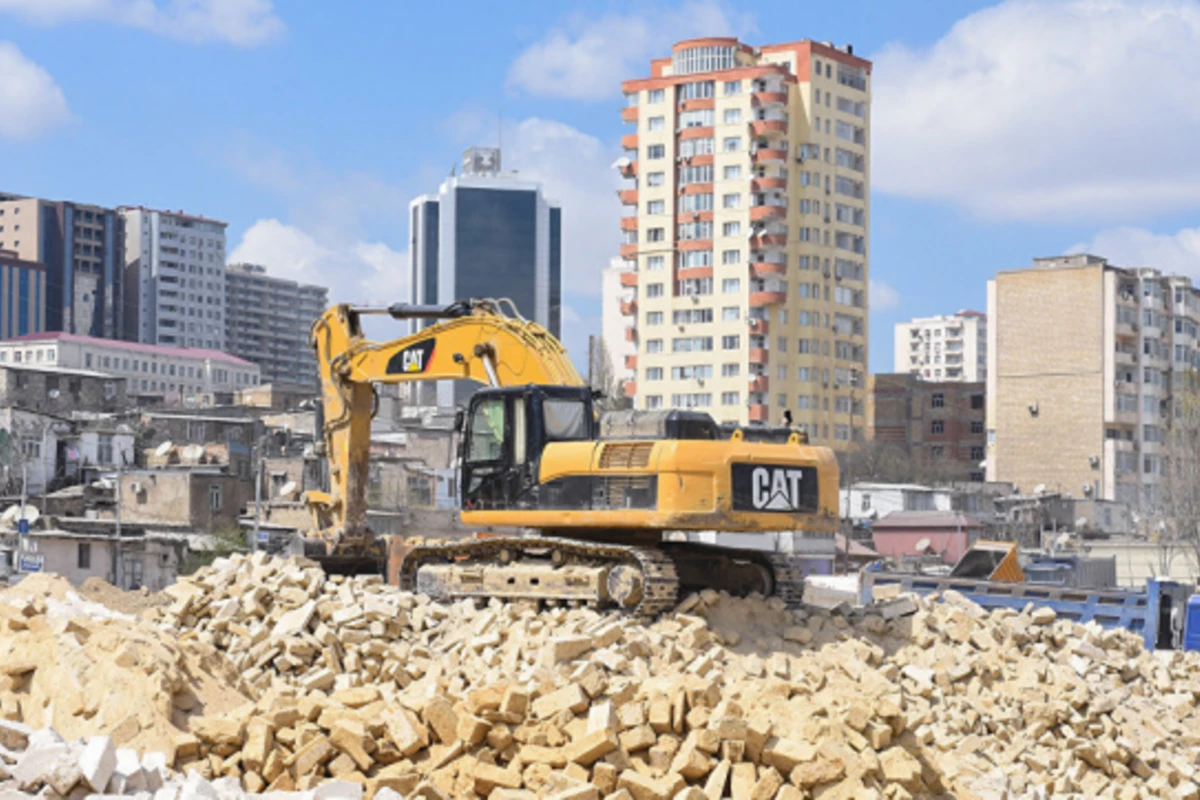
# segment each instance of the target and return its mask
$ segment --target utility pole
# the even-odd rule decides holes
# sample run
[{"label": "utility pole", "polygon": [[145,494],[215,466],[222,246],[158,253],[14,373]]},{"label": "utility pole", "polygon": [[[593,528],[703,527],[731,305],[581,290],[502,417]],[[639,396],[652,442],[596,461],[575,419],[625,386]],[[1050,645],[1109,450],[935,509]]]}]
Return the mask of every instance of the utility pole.
[{"label": "utility pole", "polygon": [[255,507],[253,531],[253,540],[250,550],[259,550],[259,537],[261,513],[262,489],[265,463],[262,454],[262,446],[265,435],[260,438],[255,447],[257,462],[254,472],[255,488]]},{"label": "utility pole", "polygon": [[122,517],[121,506],[122,463],[123,459],[123,454],[116,466],[115,506],[114,573],[116,584],[119,588],[125,588],[123,584],[123,566],[121,536],[121,521]]}]

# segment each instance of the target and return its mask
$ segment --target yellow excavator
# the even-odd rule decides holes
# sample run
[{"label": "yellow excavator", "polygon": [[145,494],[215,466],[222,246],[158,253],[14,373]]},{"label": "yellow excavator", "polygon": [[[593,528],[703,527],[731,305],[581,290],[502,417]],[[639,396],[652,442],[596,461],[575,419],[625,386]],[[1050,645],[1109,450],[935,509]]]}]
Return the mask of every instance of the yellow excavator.
[{"label": "yellow excavator", "polygon": [[[458,413],[461,520],[465,526],[513,528],[512,536],[418,545],[406,553],[398,573],[401,587],[447,600],[468,597],[560,601],[653,614],[673,606],[681,592],[706,588],[800,599],[804,575],[790,555],[763,550],[730,548],[688,541],[687,531],[756,532],[802,531],[832,538],[838,527],[838,470],[832,450],[809,445],[803,432],[787,428],[718,426],[708,414],[687,410],[596,412],[596,393],[582,381],[561,344],[539,324],[523,319],[509,300],[468,300],[441,307],[398,304],[385,308],[332,307],[314,324],[312,338],[321,377],[323,446],[328,465],[329,491],[306,493],[316,529],[305,549],[333,570],[348,571],[384,561],[388,548],[367,526],[366,506],[371,419],[375,409],[375,384],[458,379],[485,384]],[[362,318],[373,313],[421,323],[418,332],[382,344],[365,339]]]}]

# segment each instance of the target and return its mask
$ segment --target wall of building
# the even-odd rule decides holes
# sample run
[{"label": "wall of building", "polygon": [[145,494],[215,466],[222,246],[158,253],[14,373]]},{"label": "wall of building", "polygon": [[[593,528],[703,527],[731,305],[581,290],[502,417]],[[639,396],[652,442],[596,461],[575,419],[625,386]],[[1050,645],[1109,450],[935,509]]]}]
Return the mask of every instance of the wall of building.
[{"label": "wall of building", "polygon": [[14,251],[0,251],[0,337],[10,338],[17,336],[42,332],[45,328],[46,271],[43,264],[20,259]]},{"label": "wall of building", "polygon": [[1104,265],[1095,265],[1000,272],[996,279],[992,326],[995,330],[994,415],[995,444],[989,456],[989,480],[1010,481],[1025,493],[1042,484],[1048,490],[1082,494],[1083,487],[1102,484],[1103,471],[1090,460],[1104,452],[1105,416],[1105,325],[1103,309],[1114,300],[1105,293]]},{"label": "wall of building", "polygon": [[[36,533],[28,540],[28,546],[44,557],[43,571],[60,575],[77,587],[90,578],[98,578],[116,584],[114,552],[116,546],[110,537],[48,531]],[[160,591],[176,581],[180,564],[180,554],[186,549],[145,537],[133,537],[121,541],[120,555],[123,562],[123,582],[128,589],[145,587],[152,591]]]},{"label": "wall of building", "polygon": [[981,465],[986,456],[986,385],[982,383],[925,381],[915,374],[879,374],[870,377],[869,436],[874,442],[900,448],[911,461],[931,476],[924,480],[963,481],[983,481],[986,468]]},{"label": "wall of building", "polygon": [[986,380],[987,364],[987,317],[977,312],[963,311],[957,314],[915,319],[906,322],[896,323],[894,331],[894,372],[918,374],[926,380],[941,382],[980,382]]},{"label": "wall of building", "polygon": [[[969,547],[970,533],[965,530],[961,531],[937,529],[924,530],[914,529],[893,530],[883,529],[877,525],[872,530],[874,549],[882,556],[891,558],[900,557],[914,557],[923,552],[933,552],[940,555],[944,563],[952,565],[958,561]],[[926,550],[918,551],[917,545],[927,540],[929,544]]]},{"label": "wall of building", "polygon": [[123,382],[99,373],[76,370],[56,370],[51,367],[29,367],[0,364],[0,405],[14,405],[29,410],[66,417],[73,411],[114,412],[128,409],[129,405]]},{"label": "wall of building", "polygon": [[236,525],[239,515],[252,500],[252,484],[233,475],[219,474],[182,469],[130,471],[122,474],[120,505],[122,518],[132,520],[187,525],[195,530],[209,532]]}]

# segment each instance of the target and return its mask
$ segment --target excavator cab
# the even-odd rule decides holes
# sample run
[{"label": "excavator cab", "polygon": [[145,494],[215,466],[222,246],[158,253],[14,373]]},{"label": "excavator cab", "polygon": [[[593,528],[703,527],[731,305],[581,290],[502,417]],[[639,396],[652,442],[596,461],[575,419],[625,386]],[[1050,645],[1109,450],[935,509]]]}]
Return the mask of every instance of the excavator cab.
[{"label": "excavator cab", "polygon": [[481,389],[472,396],[463,420],[460,440],[461,490],[462,509],[470,511],[503,510],[537,507],[538,465],[543,449],[551,442],[588,441],[597,439],[598,425],[594,411],[592,390],[586,387],[528,385],[519,387]]}]

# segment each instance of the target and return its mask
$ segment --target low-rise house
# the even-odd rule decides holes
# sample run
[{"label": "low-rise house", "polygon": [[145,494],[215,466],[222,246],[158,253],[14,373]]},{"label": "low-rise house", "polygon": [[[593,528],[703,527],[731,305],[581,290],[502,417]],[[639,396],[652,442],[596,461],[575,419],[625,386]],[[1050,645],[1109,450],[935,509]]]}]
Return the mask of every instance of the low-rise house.
[{"label": "low-rise house", "polygon": [[955,564],[984,529],[984,525],[972,517],[957,511],[894,511],[872,524],[874,548],[881,556],[895,558],[925,555],[936,555],[947,564]]}]

